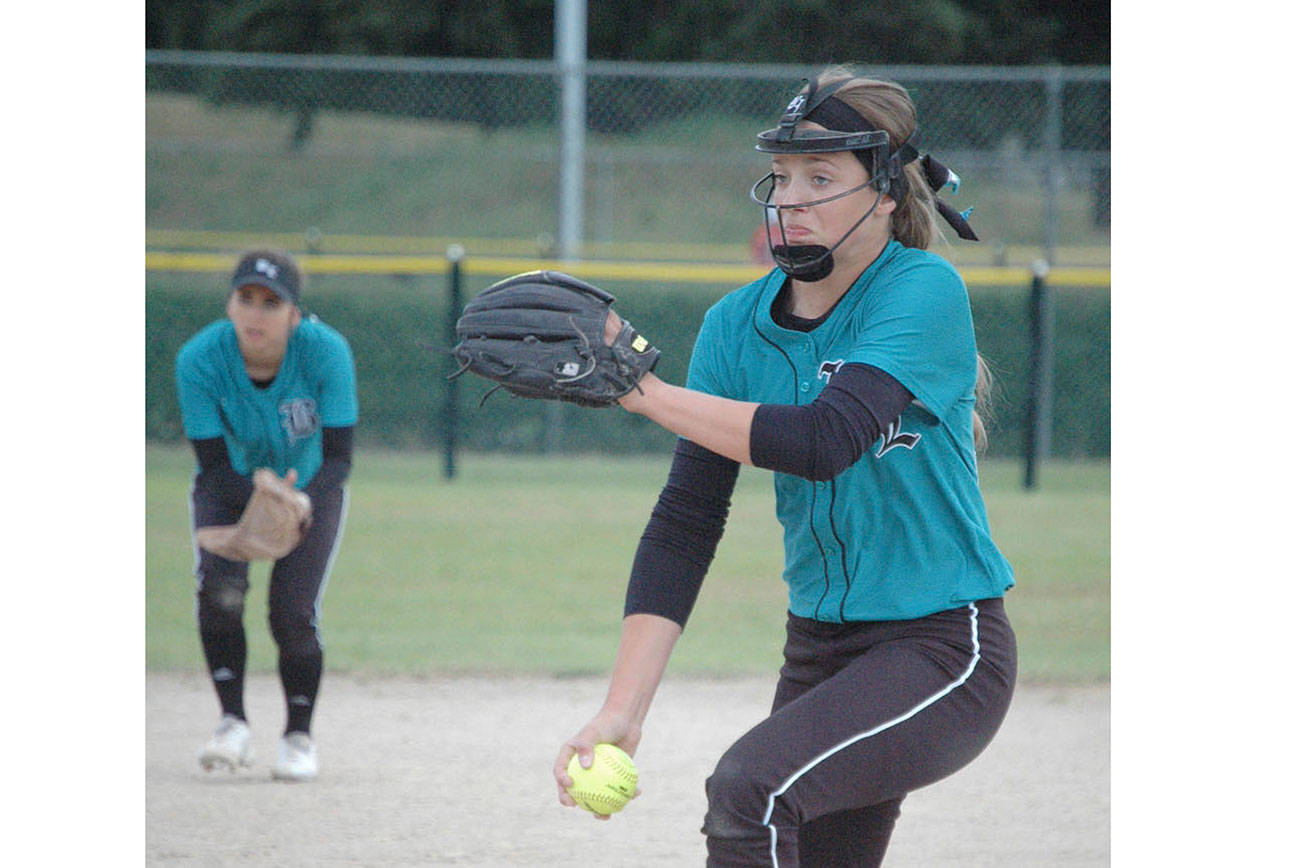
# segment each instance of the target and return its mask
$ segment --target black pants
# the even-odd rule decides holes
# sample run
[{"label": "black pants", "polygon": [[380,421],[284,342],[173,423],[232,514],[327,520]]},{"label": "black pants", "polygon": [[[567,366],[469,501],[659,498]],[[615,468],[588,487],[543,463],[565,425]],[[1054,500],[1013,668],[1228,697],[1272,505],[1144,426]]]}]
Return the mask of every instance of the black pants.
[{"label": "black pants", "polygon": [[[347,494],[341,486],[320,493],[313,500],[313,521],[301,544],[272,566],[268,591],[268,614],[270,630],[279,652],[278,668],[287,704],[287,730],[308,731],[319,687],[323,663],[323,649],[319,626],[320,608],[328,575],[344,528]],[[243,684],[247,650],[243,621],[244,603],[249,587],[247,563],[228,560],[196,546],[196,613],[201,642],[223,712],[243,717]],[[239,516],[197,489],[191,492],[193,527],[232,524]]]},{"label": "black pants", "polygon": [[708,866],[782,866],[871,868],[880,865],[905,794],[950,775],[976,757],[992,740],[1010,705],[1016,673],[1016,644],[1002,601],[994,598],[915,620],[829,624],[789,615],[782,669],[771,716],[743,736],[722,757],[706,785],[709,806],[702,831],[707,835]]}]

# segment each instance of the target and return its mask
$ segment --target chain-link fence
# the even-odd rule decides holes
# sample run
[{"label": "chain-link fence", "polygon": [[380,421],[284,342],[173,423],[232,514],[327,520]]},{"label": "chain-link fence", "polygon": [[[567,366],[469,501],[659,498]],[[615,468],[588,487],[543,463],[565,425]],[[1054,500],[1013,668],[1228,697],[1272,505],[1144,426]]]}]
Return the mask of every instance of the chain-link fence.
[{"label": "chain-link fence", "polygon": [[[148,228],[507,239],[528,239],[546,249],[557,236],[561,146],[559,69],[550,61],[411,60],[176,52],[146,52]],[[761,213],[746,197],[751,183],[766,171],[766,158],[753,150],[755,132],[771,126],[810,69],[788,66],[590,62],[585,66],[585,146],[583,150],[582,255],[745,259]],[[882,67],[865,71],[906,85],[918,106],[924,151],[933,151],[964,178],[953,204],[976,207],[972,218],[985,244],[952,247],[959,262],[1107,264],[1110,202],[1110,74],[1107,69]]]},{"label": "chain-link fence", "polygon": [[[435,447],[452,426],[444,414],[446,358],[418,347],[445,343],[446,281],[442,267],[387,277],[325,267],[315,253],[441,254],[455,241],[472,257],[553,258],[558,252],[562,174],[561,73],[548,61],[417,60],[147,52],[147,238],[153,250],[235,252],[254,238],[308,255],[309,307],[346,332],[357,351],[364,429],[360,442]],[[1063,266],[1109,263],[1110,74],[1106,69],[896,67],[865,70],[906,85],[918,106],[924,152],[933,151],[963,177],[953,205],[971,207],[981,245],[954,240],[939,251],[968,272],[979,344],[995,371],[998,386],[990,454],[1020,455],[1031,429],[1029,263],[1042,258]],[[756,132],[770,127],[810,70],[802,67],[590,62],[586,67],[580,259],[748,263],[763,216],[746,194],[767,168],[767,157],[753,150]],[[1059,282],[1049,456],[1101,457],[1110,451],[1108,290]],[[478,408],[479,391],[464,389],[461,437],[478,448],[552,450],[565,430],[585,430],[579,449],[663,448],[671,439],[629,414],[586,414],[581,423],[556,404],[502,400]],[[222,279],[211,264],[150,273],[148,284],[147,436],[162,439],[181,437],[169,364],[181,340],[221,312]],[[737,282],[606,276],[599,280],[619,296],[621,307],[666,350],[665,376],[680,382],[701,312]],[[1010,277],[976,280],[970,271],[1003,264],[1024,267]],[[470,294],[500,276],[479,271],[466,289]]]}]

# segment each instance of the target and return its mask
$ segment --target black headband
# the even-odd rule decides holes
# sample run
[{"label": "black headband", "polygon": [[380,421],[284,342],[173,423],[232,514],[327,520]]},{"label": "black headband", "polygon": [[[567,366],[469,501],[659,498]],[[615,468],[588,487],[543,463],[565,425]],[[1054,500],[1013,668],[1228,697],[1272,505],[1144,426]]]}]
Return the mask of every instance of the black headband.
[{"label": "black headband", "polygon": [[845,132],[853,132],[874,129],[873,125],[857,111],[834,96],[829,96],[804,115],[802,119],[817,123],[829,130]]}]

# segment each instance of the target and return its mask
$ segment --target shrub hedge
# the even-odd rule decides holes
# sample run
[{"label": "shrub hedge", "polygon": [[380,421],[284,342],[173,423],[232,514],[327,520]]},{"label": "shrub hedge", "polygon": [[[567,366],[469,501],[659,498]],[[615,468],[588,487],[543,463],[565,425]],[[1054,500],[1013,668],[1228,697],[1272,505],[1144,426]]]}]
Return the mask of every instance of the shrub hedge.
[{"label": "shrub hedge", "polygon": [[[348,337],[356,356],[362,420],[356,435],[360,446],[441,449],[447,424],[448,374],[455,368],[446,352],[449,315],[445,277],[393,279],[331,276],[314,278],[306,297],[308,308]],[[640,452],[671,449],[673,437],[645,419],[615,409],[593,411],[562,404],[524,401],[499,391],[478,406],[489,386],[468,376],[457,381],[457,432],[459,447],[476,451]],[[1055,287],[1052,455],[1059,458],[1107,458],[1110,450],[1110,296],[1106,290]],[[217,276],[150,273],[146,282],[146,438],[178,442],[183,436],[172,371],[175,354],[186,339],[206,323],[223,315],[224,291]],[[990,426],[990,456],[1021,455],[1026,440],[1029,287],[978,287],[970,292],[978,345],[995,374],[995,403]],[[620,298],[617,307],[664,352],[657,372],[669,382],[682,383],[697,327],[705,311],[728,288],[704,289],[697,285],[656,284],[608,288]],[[463,289],[465,299],[492,280],[476,278]]]}]

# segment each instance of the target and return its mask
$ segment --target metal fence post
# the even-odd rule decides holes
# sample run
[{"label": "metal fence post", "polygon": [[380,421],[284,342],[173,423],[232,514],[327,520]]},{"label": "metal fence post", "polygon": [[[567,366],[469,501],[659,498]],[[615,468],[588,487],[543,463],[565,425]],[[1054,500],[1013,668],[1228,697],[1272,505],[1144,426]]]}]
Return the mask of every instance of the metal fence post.
[{"label": "metal fence post", "polygon": [[[578,258],[584,234],[584,174],[586,119],[587,0],[556,0],[554,33],[555,59],[560,79],[561,128],[558,233],[559,257],[566,261]],[[546,453],[558,452],[563,438],[561,409],[556,402],[544,402],[543,449]]]},{"label": "metal fence post", "polygon": [[1058,231],[1058,209],[1057,194],[1062,174],[1062,144],[1064,77],[1062,67],[1054,67],[1049,72],[1045,82],[1046,94],[1045,118],[1042,144],[1044,157],[1044,187],[1045,203],[1043,249],[1044,258],[1051,266],[1055,261],[1055,251]]},{"label": "metal fence post", "polygon": [[1024,486],[1028,490],[1037,487],[1037,467],[1049,456],[1051,439],[1053,344],[1053,309],[1051,292],[1048,286],[1049,262],[1038,259],[1032,266],[1032,280],[1030,292],[1030,367],[1028,381],[1028,410]]},{"label": "metal fence post", "polygon": [[555,59],[560,79],[560,150],[561,154],[558,226],[558,237],[561,259],[576,258],[582,241],[584,218],[584,172],[586,117],[586,96],[587,0],[555,0]]},{"label": "metal fence post", "polygon": [[[463,308],[461,262],[465,254],[464,246],[452,243],[445,253],[449,263],[448,276],[448,300],[446,330],[449,348],[457,343],[456,324]],[[447,382],[444,413],[444,476],[450,480],[456,475],[456,447],[458,420],[458,377]]]}]

